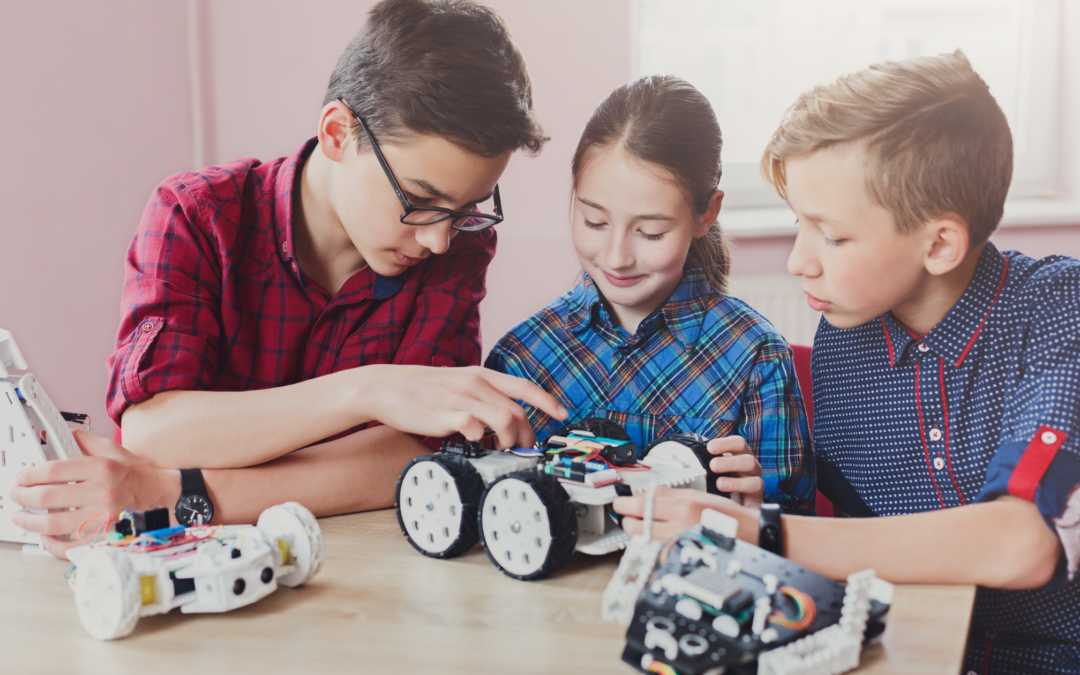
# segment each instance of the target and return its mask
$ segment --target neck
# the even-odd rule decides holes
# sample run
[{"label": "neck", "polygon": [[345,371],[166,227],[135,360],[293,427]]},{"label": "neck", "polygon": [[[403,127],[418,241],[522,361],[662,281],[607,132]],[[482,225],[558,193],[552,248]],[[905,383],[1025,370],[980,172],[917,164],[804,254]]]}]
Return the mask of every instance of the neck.
[{"label": "neck", "polygon": [[615,323],[631,335],[635,335],[641,322],[658,308],[664,305],[678,287],[682,280],[681,275],[671,287],[656,296],[651,302],[630,307],[615,304],[607,300],[598,287],[597,292],[607,307]]},{"label": "neck", "polygon": [[943,275],[928,276],[924,283],[903,303],[892,310],[893,316],[912,331],[919,335],[923,335],[930,331],[955,305],[966,290],[975,274],[984,246],[980,245],[969,251],[963,262],[953,270]]},{"label": "neck", "polygon": [[366,266],[366,262],[350,238],[333,207],[331,199],[331,182],[333,175],[333,164],[321,151],[320,146],[316,146],[304,164],[301,174],[298,197],[294,197],[293,220],[293,236],[296,259],[305,274],[334,295],[351,276]]}]

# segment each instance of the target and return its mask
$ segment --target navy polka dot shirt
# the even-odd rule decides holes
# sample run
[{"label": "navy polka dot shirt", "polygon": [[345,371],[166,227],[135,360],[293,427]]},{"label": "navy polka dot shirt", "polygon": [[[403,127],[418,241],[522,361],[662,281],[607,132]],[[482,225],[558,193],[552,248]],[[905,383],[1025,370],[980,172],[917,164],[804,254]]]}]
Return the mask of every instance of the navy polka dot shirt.
[{"label": "navy polka dot shirt", "polygon": [[1080,558],[1080,261],[1058,255],[1037,260],[986,244],[971,285],[948,314],[924,336],[915,336],[889,314],[856,328],[840,330],[822,320],[815,340],[812,359],[815,445],[820,491],[852,516],[884,516],[947,508],[991,500],[1008,493],[1034,502],[1064,549],[1054,579],[1046,587],[1018,592],[980,588],[977,594],[964,673],[1080,673],[1080,581],[1075,580]]}]

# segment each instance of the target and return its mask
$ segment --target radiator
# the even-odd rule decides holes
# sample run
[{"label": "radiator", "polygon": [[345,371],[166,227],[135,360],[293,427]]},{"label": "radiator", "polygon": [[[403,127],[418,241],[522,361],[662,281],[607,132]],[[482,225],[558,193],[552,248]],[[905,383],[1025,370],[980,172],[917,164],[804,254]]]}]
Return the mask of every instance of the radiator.
[{"label": "radiator", "polygon": [[790,344],[811,345],[822,313],[811,310],[807,303],[805,294],[801,292],[801,278],[785,274],[761,274],[759,275],[732,275],[729,280],[729,293],[743,300],[770,321]]}]

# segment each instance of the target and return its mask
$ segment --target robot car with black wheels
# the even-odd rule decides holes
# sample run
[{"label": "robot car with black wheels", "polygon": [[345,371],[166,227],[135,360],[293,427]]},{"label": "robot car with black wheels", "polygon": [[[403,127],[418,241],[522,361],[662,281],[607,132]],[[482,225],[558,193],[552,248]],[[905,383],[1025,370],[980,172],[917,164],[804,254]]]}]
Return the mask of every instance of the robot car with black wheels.
[{"label": "robot car with black wheels", "polygon": [[638,449],[621,427],[605,418],[590,418],[568,425],[537,449],[494,450],[490,437],[478,442],[447,440],[442,452],[416,458],[406,466],[398,480],[395,503],[401,530],[413,547],[428,557],[449,558],[462,554],[481,541],[492,562],[507,575],[522,580],[540,579],[564,567],[574,550],[597,556],[623,549],[629,540],[610,506],[617,496],[641,493],[652,487],[681,487],[705,490],[708,472],[699,451],[704,452],[704,437],[686,434],[670,435],[651,444],[639,460]]}]

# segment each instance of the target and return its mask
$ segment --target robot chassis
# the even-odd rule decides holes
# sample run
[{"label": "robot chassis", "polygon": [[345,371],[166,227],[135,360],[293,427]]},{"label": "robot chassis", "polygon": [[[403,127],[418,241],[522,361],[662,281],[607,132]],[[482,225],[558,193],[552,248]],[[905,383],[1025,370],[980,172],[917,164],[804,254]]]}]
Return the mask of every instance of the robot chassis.
[{"label": "robot chassis", "polygon": [[[863,643],[881,634],[893,595],[893,585],[877,578],[872,569],[851,574],[846,585],[825,578],[779,556],[736,539],[737,520],[706,508],[698,526],[678,535],[659,569],[651,573],[663,545],[635,537],[604,596],[604,617],[629,626],[623,660],[643,672],[697,675],[839,675],[858,666]],[[634,554],[646,547],[647,569],[628,584],[625,567],[638,567]],[[646,529],[651,525],[647,506]]]},{"label": "robot chassis", "polygon": [[[523,580],[539,579],[562,568],[575,550],[595,556],[624,549],[629,540],[609,506],[617,496],[634,494],[658,487],[687,487],[706,491],[706,479],[715,492],[715,474],[707,470],[706,438],[692,434],[672,434],[649,445],[638,464],[637,447],[622,428],[606,419],[592,418],[569,425],[537,450],[495,451],[485,442],[447,441],[440,453],[418,457],[405,467],[397,484],[395,502],[399,524],[411,545],[429,558],[451,558],[470,550],[479,540],[495,566],[509,576]],[[596,462],[578,462],[551,453],[576,443],[602,448]]]},{"label": "robot chassis", "polygon": [[126,536],[118,531],[99,542],[68,550],[68,557],[76,566],[70,579],[81,624],[97,640],[113,640],[132,633],[140,617],[166,613],[180,606],[182,613],[219,613],[246,606],[264,598],[280,586],[295,587],[308,583],[320,570],[324,555],[322,531],[313,515],[299,503],[289,502],[264,510],[255,525],[175,527],[144,531],[140,525],[144,517],[168,524],[168,510],[163,508],[133,514],[134,518],[119,521]]},{"label": "robot chassis", "polygon": [[18,473],[26,467],[49,461],[77,458],[83,456],[67,423],[81,423],[89,430],[88,415],[62,412],[53,403],[32,373],[12,374],[9,369],[26,371],[28,367],[10,331],[0,329],[0,540],[24,544],[24,552],[46,553],[40,542],[38,533],[23,530],[12,523],[10,514],[21,508],[9,502],[7,497]]}]

